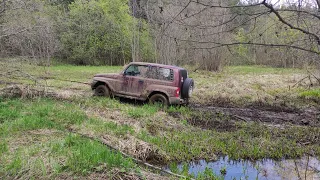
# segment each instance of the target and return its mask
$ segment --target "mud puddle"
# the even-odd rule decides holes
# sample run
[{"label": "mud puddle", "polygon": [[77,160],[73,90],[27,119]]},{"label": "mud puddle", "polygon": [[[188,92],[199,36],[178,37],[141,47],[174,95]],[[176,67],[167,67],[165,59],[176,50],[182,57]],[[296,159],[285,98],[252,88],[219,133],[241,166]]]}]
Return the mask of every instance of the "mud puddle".
[{"label": "mud puddle", "polygon": [[[215,175],[221,176],[225,179],[240,179],[255,180],[257,179],[262,180],[266,180],[270,179],[275,180],[298,180],[302,179],[311,180],[320,179],[320,162],[317,158],[313,157],[306,157],[296,160],[291,159],[287,160],[276,161],[269,159],[258,161],[253,161],[243,160],[237,161],[231,160],[227,157],[222,157],[216,161],[208,162],[204,160],[196,161],[188,163],[181,163],[174,167],[176,171],[182,172],[182,170],[188,168],[188,173],[197,177],[199,174],[204,172],[206,168],[213,172]],[[163,168],[167,170],[173,169],[172,166],[167,166]]]}]

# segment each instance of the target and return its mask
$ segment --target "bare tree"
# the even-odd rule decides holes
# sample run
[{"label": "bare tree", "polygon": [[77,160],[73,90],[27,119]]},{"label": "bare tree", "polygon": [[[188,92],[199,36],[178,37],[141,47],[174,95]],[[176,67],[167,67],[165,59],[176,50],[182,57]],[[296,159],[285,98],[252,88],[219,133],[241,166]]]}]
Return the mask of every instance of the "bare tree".
[{"label": "bare tree", "polygon": [[[172,64],[198,64],[204,68],[210,70],[219,70],[222,63],[225,58],[225,54],[228,54],[227,49],[223,47],[215,49],[209,49],[207,44],[200,43],[204,39],[214,41],[218,41],[224,38],[215,32],[224,31],[227,27],[222,23],[229,18],[230,14],[229,9],[213,9],[201,6],[201,4],[195,3],[190,0],[163,1],[161,0],[147,0],[144,5],[147,16],[150,24],[154,25],[155,47],[158,55],[157,62]],[[216,0],[217,3],[226,4],[226,1]],[[207,34],[213,34],[208,37]]]},{"label": "bare tree", "polygon": [[54,30],[53,26],[54,26],[53,22],[50,18],[44,11],[44,3],[38,1],[30,0],[25,1],[15,0],[9,0],[10,5],[6,6],[6,11],[2,14],[2,18],[5,20],[1,22],[0,41],[2,46],[0,51],[0,55],[4,56],[17,55],[31,57],[37,60],[41,60],[41,63],[49,65],[51,56],[56,52],[58,44],[56,36]]},{"label": "bare tree", "polygon": [[[289,3],[279,4],[264,0],[236,1],[182,0],[171,1],[153,0],[147,0],[144,6],[149,22],[154,25],[155,44],[160,62],[176,64],[182,63],[189,64],[198,64],[201,68],[211,70],[218,70],[220,66],[227,62],[225,60],[231,57],[238,59],[246,57],[256,63],[262,63],[271,62],[285,67],[289,64],[294,67],[301,62],[311,62],[300,59],[319,60],[320,46],[319,36],[320,28],[319,9],[316,5],[320,1],[304,3],[300,1],[295,4]],[[242,52],[242,56],[238,55]]]},{"label": "bare tree", "polygon": [[2,13],[3,14],[5,12],[6,8],[6,1],[8,0],[2,0],[0,3],[0,17]]}]

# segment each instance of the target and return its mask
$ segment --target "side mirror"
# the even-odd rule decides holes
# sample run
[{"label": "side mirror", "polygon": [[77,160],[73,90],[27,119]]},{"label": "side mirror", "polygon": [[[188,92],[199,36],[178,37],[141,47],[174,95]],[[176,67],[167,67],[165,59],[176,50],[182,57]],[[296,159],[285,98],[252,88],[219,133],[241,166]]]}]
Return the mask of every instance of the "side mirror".
[{"label": "side mirror", "polygon": [[127,71],[129,72],[124,72],[125,75],[134,76],[135,76],[135,72],[133,71]]}]

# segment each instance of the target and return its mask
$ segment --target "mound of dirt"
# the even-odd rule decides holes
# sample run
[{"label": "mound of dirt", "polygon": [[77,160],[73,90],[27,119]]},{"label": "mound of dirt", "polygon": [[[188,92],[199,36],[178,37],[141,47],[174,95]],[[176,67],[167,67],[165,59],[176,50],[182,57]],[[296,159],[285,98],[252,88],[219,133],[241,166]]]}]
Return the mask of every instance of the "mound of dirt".
[{"label": "mound of dirt", "polygon": [[152,162],[157,164],[166,160],[166,158],[160,153],[159,152],[157,148],[148,143],[138,139],[132,136],[127,136],[127,138],[125,139],[119,138],[109,135],[105,134],[102,138],[102,141],[106,143],[111,145],[117,149],[122,149],[120,150],[144,162]]},{"label": "mound of dirt", "polygon": [[0,90],[0,96],[8,98],[27,98],[44,97],[56,97],[58,96],[56,92],[50,91],[44,87],[32,86],[13,85],[9,86],[8,86]]}]

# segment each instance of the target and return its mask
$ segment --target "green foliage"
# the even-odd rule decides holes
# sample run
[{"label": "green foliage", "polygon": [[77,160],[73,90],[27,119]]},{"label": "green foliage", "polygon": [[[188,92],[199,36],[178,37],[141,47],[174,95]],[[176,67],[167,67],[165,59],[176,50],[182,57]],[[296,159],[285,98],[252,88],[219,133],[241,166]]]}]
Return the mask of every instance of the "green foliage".
[{"label": "green foliage", "polygon": [[204,171],[203,172],[198,174],[197,179],[198,180],[205,180],[209,179],[214,180],[221,180],[225,178],[218,176],[212,172],[214,171],[210,168],[206,167]]},{"label": "green foliage", "polygon": [[174,173],[178,173],[179,171],[178,165],[177,162],[174,162],[170,164],[169,167],[170,171]]},{"label": "green foliage", "polygon": [[225,165],[224,168],[223,166],[220,170],[220,172],[222,175],[226,175],[227,174],[227,170]]},{"label": "green foliage", "polygon": [[[237,61],[240,61],[237,63],[244,64],[252,64],[252,61],[250,56],[249,55],[249,50],[250,50],[248,45],[239,44],[238,46],[234,47],[234,50],[237,54]],[[250,38],[250,34],[246,34],[244,29],[242,28],[240,28],[235,36],[236,41],[242,43],[246,43],[248,42]]]},{"label": "green foliage", "polygon": [[[133,32],[132,27],[137,26],[137,20],[130,15],[129,12],[128,0],[100,0],[96,1],[74,0],[76,1],[68,6],[70,11],[67,16],[66,21],[62,21],[64,31],[61,32],[60,39],[63,45],[64,57],[68,59],[70,58],[75,64],[123,64],[131,60],[131,47]],[[148,27],[146,23],[141,23],[140,44],[142,56],[146,58],[152,56],[152,47],[148,30]]]}]

